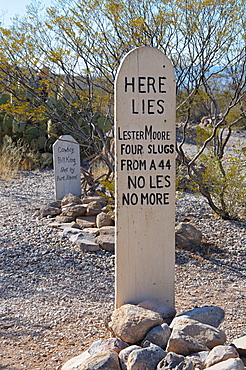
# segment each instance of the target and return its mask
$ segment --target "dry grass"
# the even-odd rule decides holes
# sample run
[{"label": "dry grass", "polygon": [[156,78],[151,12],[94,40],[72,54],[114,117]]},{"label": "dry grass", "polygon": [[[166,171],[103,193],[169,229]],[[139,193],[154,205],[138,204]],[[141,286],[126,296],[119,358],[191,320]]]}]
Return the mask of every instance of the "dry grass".
[{"label": "dry grass", "polygon": [[18,140],[15,144],[10,137],[6,136],[3,139],[3,144],[0,151],[0,177],[6,180],[10,180],[14,178],[19,170],[31,170],[37,168],[39,164],[36,153],[29,148],[27,144],[24,144],[22,140]]}]

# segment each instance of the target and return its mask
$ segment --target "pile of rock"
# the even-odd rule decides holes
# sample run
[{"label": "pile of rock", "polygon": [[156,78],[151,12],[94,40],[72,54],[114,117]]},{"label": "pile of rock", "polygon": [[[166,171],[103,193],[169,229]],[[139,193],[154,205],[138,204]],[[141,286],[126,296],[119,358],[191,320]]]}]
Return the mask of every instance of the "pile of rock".
[{"label": "pile of rock", "polygon": [[62,366],[62,370],[182,370],[244,370],[244,362],[246,358],[246,336],[236,339],[229,345],[225,345],[226,339],[226,334],[218,328],[224,318],[224,312],[221,308],[214,306],[199,307],[174,317],[176,313],[174,309],[153,301],[143,301],[138,305],[126,304],[115,310],[106,326],[113,336],[107,340],[99,340],[93,343],[89,349],[78,356],[68,361]]},{"label": "pile of rock", "polygon": [[[75,243],[79,248],[85,251],[97,251],[101,249],[108,251],[113,252],[115,247],[115,239],[114,216],[109,213],[107,208],[105,199],[100,196],[89,196],[81,198],[68,193],[61,201],[54,202],[42,207],[35,212],[34,216],[54,218],[56,222],[51,223],[51,226],[59,227],[63,230],[62,235],[69,238],[71,242]],[[200,246],[202,238],[202,233],[189,223],[185,222],[180,222],[175,229],[175,238],[177,246],[184,249],[195,249]]]},{"label": "pile of rock", "polygon": [[85,251],[98,251],[99,249],[103,249],[107,251],[114,251],[114,216],[109,213],[106,206],[106,202],[104,198],[100,196],[89,196],[82,198],[68,193],[61,201],[56,201],[42,207],[35,212],[34,217],[44,217],[55,218],[55,222],[51,223],[51,226],[62,228],[62,235],[69,238],[72,242]]}]

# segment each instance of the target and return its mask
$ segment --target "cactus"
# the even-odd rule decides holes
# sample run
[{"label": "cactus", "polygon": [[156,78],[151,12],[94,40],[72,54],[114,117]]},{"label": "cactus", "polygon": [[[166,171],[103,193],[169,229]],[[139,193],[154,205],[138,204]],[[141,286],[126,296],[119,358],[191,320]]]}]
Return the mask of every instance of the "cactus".
[{"label": "cactus", "polygon": [[0,139],[2,144],[3,142],[3,138],[5,135],[12,136],[12,129],[13,117],[5,113],[4,115],[3,112],[0,116]]},{"label": "cactus", "polygon": [[15,134],[19,134],[24,132],[26,128],[26,124],[23,122],[18,122],[14,119],[13,118],[12,125],[12,132]]},{"label": "cactus", "polygon": [[1,105],[2,106],[8,103],[11,99],[11,98],[10,94],[2,94],[0,97],[0,144],[3,144],[3,138],[6,134],[7,135],[11,136],[12,130],[12,128],[13,116],[6,113],[4,109],[1,109]]},{"label": "cactus", "polygon": [[0,106],[1,106],[10,102],[11,100],[11,95],[9,94],[2,94],[0,97]]}]

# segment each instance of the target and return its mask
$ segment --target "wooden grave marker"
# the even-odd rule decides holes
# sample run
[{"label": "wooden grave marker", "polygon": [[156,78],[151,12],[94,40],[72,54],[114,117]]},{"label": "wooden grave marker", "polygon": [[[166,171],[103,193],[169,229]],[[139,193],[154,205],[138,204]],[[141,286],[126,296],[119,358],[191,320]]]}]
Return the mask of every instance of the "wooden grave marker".
[{"label": "wooden grave marker", "polygon": [[136,304],[148,298],[170,306],[174,306],[175,235],[175,111],[175,81],[173,68],[167,57],[159,49],[148,47],[141,47],[135,49],[127,54],[122,61],[118,71],[115,83],[115,128],[116,162],[116,308],[126,303],[132,303]]},{"label": "wooden grave marker", "polygon": [[78,142],[70,135],[64,135],[59,137],[53,145],[53,158],[55,178],[55,191],[57,200],[61,200],[66,194],[70,193],[74,195],[81,195],[81,185],[80,162],[80,150]]}]

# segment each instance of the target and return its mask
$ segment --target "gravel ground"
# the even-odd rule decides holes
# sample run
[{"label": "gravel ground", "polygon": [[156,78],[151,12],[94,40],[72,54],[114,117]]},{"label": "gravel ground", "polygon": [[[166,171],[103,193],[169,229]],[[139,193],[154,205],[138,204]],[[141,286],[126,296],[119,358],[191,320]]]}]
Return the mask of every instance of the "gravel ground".
[{"label": "gravel ground", "polygon": [[[0,277],[0,335],[0,369],[18,370],[23,369],[59,369],[64,362],[80,353],[97,339],[109,336],[105,328],[104,321],[114,306],[114,255],[104,251],[84,253],[75,248],[68,240],[62,239],[57,230],[49,226],[50,219],[39,220],[32,217],[36,208],[54,199],[53,171],[23,172],[13,181],[0,180]],[[187,220],[203,232],[203,241],[199,251],[176,251],[176,308],[178,313],[196,306],[216,304],[226,310],[226,319],[222,326],[228,337],[228,341],[246,333],[245,317],[246,311],[245,303],[246,287],[246,223],[226,221],[215,218],[204,199],[188,195],[177,201],[177,221]]]}]

